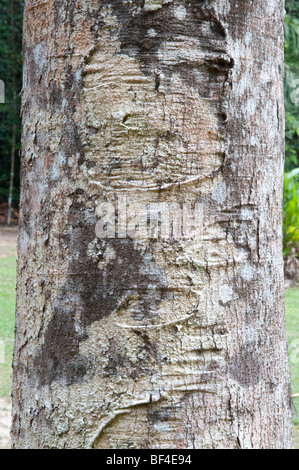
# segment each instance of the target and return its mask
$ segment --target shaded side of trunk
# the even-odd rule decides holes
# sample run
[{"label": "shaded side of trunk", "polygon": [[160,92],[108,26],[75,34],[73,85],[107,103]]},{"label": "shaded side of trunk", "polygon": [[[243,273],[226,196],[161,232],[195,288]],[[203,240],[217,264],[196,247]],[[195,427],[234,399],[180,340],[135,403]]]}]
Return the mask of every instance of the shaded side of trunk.
[{"label": "shaded side of trunk", "polygon": [[[12,438],[15,448],[289,448],[291,444],[288,364],[284,326],[284,303],[281,216],[284,120],[283,91],[283,4],[282,0],[233,1],[163,0],[55,2],[30,1],[25,4],[22,189],[19,246],[16,336],[14,355],[13,416]],[[199,204],[203,211],[203,227],[194,236],[169,236],[129,237],[124,235],[124,217],[134,207],[159,208],[161,220],[164,207],[172,207],[176,217],[183,203]],[[115,207],[117,214],[118,235],[113,238]],[[101,238],[100,231],[109,230],[109,237]],[[102,219],[109,209],[113,218]]]}]

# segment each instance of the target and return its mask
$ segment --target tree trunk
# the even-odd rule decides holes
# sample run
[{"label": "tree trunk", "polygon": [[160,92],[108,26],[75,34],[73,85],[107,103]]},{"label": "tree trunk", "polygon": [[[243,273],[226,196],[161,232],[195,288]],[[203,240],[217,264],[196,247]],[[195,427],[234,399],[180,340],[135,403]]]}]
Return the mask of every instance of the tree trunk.
[{"label": "tree trunk", "polygon": [[[284,152],[283,51],[284,3],[280,0],[203,1],[193,0],[79,1],[25,1],[24,47],[25,79],[23,98],[23,152],[13,396],[13,446],[17,448],[287,448],[291,447],[288,361],[284,325],[284,298],[281,219],[282,180]],[[197,207],[203,215],[195,232],[188,231],[188,211]],[[161,228],[168,215],[172,221],[168,231]],[[180,215],[184,218],[182,237]]]}]

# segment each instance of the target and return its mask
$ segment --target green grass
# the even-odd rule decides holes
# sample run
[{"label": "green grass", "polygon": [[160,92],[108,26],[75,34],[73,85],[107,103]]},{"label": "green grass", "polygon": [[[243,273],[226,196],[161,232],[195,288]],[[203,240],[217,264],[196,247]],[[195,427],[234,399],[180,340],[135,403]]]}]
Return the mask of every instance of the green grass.
[{"label": "green grass", "polygon": [[[286,290],[286,325],[287,339],[289,351],[291,380],[292,393],[299,393],[299,288],[290,288]],[[293,440],[295,449],[299,449],[299,418],[293,419]],[[294,403],[299,415],[299,398],[295,398]]]},{"label": "green grass", "polygon": [[10,397],[11,391],[11,368],[13,348],[14,325],[15,317],[15,290],[16,268],[16,258],[13,256],[10,257],[0,258],[0,341],[4,341],[5,359],[5,363],[0,363],[0,397]]},{"label": "green grass", "polygon": [[[15,307],[15,283],[16,259],[12,255],[11,257],[0,258],[0,340],[4,341],[5,349],[5,363],[0,365],[0,397],[5,397],[9,398],[11,393],[11,367],[13,347]],[[291,288],[286,290],[286,325],[290,359],[290,365],[292,388],[292,393],[299,393],[299,288]],[[299,417],[294,422],[294,428],[293,439],[295,448],[299,450]],[[299,398],[295,398],[294,402],[299,414]]]},{"label": "green grass", "polygon": [[[286,292],[286,324],[287,338],[289,350],[290,362],[290,369],[292,380],[292,393],[299,393],[299,288],[289,288]],[[298,412],[299,412],[299,398],[295,398],[294,403]]]}]

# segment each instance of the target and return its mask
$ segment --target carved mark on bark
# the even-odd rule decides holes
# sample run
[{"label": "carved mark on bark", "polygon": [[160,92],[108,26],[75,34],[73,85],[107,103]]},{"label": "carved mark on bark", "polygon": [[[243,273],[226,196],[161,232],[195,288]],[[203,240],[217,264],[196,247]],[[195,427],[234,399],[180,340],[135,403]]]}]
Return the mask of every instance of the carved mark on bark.
[{"label": "carved mark on bark", "polygon": [[[210,56],[211,51],[215,52],[215,43],[217,43],[217,49],[219,57],[226,52],[225,35],[225,29],[217,17],[211,3],[204,1],[193,0],[187,2],[175,1],[164,4],[162,8],[154,11],[148,11],[140,8],[132,15],[131,6],[127,3],[117,4],[113,9],[122,26],[119,36],[121,44],[121,53],[133,57],[140,62],[143,73],[147,75],[153,75],[158,72],[170,77],[172,73],[179,73],[184,81],[189,85],[200,89],[201,97],[209,93],[205,83],[206,78],[211,82],[216,77],[208,77],[215,74],[215,70],[203,60],[195,63],[189,55],[184,54],[184,49],[189,41],[197,40],[204,55],[209,63],[214,61],[219,62],[219,58]],[[171,57],[171,53],[163,57],[163,48],[166,44],[172,52],[177,49],[175,61]],[[226,75],[228,69],[218,68],[216,73]],[[196,76],[200,72],[201,80]],[[103,2],[111,5],[111,1]]]}]

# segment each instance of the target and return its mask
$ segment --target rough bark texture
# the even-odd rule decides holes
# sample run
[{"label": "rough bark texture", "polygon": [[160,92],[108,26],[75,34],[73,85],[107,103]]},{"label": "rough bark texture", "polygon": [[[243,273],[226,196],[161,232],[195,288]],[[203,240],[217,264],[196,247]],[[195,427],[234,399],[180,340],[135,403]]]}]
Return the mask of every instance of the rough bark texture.
[{"label": "rough bark texture", "polygon": [[[283,93],[283,1],[279,0],[133,0],[32,1],[25,1],[22,188],[18,272],[18,291],[14,369],[12,438],[15,448],[290,448],[289,376],[284,327],[284,299],[281,236],[281,214],[284,120]],[[96,207],[106,200],[116,205],[118,196],[126,194],[129,203],[201,202],[204,208],[204,237],[188,239],[97,239],[94,231],[97,222]]]}]

